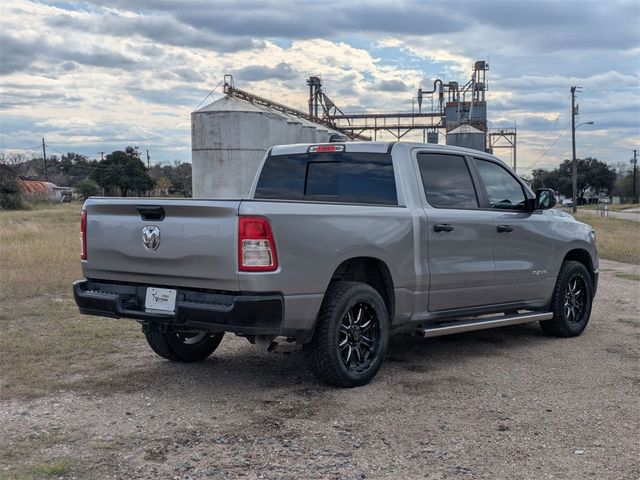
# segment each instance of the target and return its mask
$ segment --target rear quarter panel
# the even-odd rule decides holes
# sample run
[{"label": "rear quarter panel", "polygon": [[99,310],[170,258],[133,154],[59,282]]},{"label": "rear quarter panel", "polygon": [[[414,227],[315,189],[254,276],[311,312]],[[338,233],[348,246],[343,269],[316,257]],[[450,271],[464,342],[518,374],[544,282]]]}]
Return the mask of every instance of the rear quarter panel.
[{"label": "rear quarter panel", "polygon": [[267,273],[239,272],[239,283],[241,291],[277,291],[285,293],[286,322],[314,322],[326,289],[333,274],[341,263],[354,257],[370,257],[383,261],[389,269],[396,289],[411,288],[415,285],[413,220],[409,210],[405,207],[297,202],[262,201],[242,201],[239,211],[240,215],[254,215],[267,217],[271,224],[277,250],[279,266],[276,271]]}]

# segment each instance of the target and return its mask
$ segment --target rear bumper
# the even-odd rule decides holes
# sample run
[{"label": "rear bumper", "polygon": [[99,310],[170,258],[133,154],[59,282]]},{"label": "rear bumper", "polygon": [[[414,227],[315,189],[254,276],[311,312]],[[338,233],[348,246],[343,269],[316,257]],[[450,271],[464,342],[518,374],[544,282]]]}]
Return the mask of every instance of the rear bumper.
[{"label": "rear bumper", "polygon": [[303,340],[311,333],[301,330],[282,328],[284,313],[284,300],[281,294],[241,294],[229,292],[215,292],[178,288],[175,314],[152,313],[145,311],[144,307],[147,285],[113,283],[106,281],[83,280],[74,282],[73,287],[75,300],[82,314],[114,318],[131,318],[151,328],[172,329],[188,329],[218,331],[228,331],[245,335],[266,335],[287,336]]}]

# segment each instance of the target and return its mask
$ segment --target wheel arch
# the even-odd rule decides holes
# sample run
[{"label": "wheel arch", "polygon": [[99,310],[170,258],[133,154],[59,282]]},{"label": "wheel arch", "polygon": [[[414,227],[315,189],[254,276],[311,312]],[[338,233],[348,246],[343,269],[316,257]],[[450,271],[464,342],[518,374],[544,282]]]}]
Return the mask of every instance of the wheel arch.
[{"label": "wheel arch", "polygon": [[355,281],[364,283],[369,285],[377,291],[383,299],[389,315],[389,322],[393,321],[395,310],[395,294],[393,278],[389,269],[385,262],[376,257],[353,257],[342,262],[336,269],[331,277],[329,285],[325,291],[325,296],[332,282],[340,281]]},{"label": "wheel arch", "polygon": [[592,283],[594,286],[596,281],[593,260],[588,250],[581,248],[574,248],[566,253],[563,259],[563,263],[567,261],[576,261],[583,264],[589,273]]}]

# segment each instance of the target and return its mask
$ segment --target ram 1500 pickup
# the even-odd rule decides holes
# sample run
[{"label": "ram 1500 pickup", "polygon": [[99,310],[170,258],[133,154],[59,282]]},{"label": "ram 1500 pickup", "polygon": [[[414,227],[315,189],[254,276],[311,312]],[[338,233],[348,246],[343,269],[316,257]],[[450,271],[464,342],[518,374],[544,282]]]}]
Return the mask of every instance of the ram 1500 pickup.
[{"label": "ram 1500 pickup", "polygon": [[588,323],[598,278],[598,259],[594,229],[555,207],[555,194],[549,189],[535,192],[499,159],[479,151],[427,144],[363,142],[275,146],[268,151],[246,199],[89,198],[84,205],[81,223],[83,280],[73,283],[75,299],[82,314],[137,320],[153,352],[169,360],[180,362],[202,361],[218,347],[226,331],[245,337],[251,342],[269,346],[280,336],[301,343],[310,369],[324,382],[346,388],[370,382],[383,362],[391,333],[409,332],[426,337],[538,321],[545,334],[563,337],[579,336]]}]

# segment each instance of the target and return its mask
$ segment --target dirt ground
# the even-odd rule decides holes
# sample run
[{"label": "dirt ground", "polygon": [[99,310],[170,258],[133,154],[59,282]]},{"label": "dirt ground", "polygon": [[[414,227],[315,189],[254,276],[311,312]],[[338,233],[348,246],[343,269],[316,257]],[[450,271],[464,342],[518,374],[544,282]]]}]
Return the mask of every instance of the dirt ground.
[{"label": "dirt ground", "polygon": [[[580,338],[550,339],[534,324],[425,340],[407,336],[393,337],[387,361],[376,379],[366,387],[346,391],[322,386],[307,372],[298,346],[281,344],[274,354],[261,353],[244,340],[229,334],[213,357],[198,365],[178,365],[164,361],[149,351],[141,333],[124,340],[119,349],[100,351],[106,366],[83,373],[57,371],[65,386],[43,395],[12,395],[11,381],[4,367],[0,373],[6,392],[0,396],[0,478],[161,479],[342,479],[501,478],[639,479],[640,471],[640,266],[601,260],[601,282],[590,325]],[[102,319],[98,322],[129,322]]]}]

